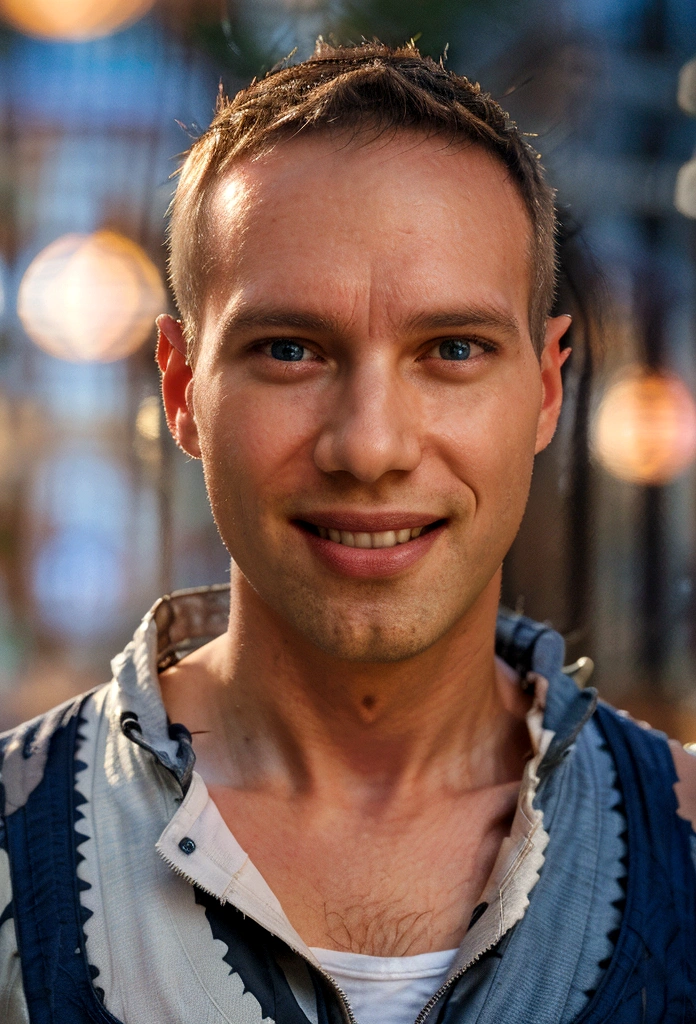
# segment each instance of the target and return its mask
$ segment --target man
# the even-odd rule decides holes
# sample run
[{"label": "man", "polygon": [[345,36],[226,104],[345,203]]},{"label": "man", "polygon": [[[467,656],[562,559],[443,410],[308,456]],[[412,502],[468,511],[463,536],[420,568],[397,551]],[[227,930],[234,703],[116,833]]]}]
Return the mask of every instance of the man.
[{"label": "man", "polygon": [[409,48],[321,46],[310,61],[277,71],[219,107],[211,128],[195,143],[182,169],[171,219],[171,274],[182,320],[160,316],[158,358],[168,424],[182,450],[202,460],[213,514],[233,561],[230,586],[177,594],[156,604],[114,667],[114,682],[4,737],[5,828],[1,858],[0,978],[5,1020],[43,1022],[366,1024],[696,1020],[696,886],[690,852],[694,773],[690,756],[674,746],[683,788],[678,815],[673,758],[664,739],[620,717],[562,673],[563,642],[551,629],[498,612],[501,566],[524,514],[535,454],[551,441],[561,407],[566,316],[549,317],[554,290],[554,210],[536,156],[493,99]]}]

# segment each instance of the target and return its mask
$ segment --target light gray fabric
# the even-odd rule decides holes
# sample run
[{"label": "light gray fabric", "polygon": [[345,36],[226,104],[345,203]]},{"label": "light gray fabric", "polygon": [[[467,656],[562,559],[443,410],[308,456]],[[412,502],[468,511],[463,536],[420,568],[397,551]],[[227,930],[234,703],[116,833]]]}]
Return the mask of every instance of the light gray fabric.
[{"label": "light gray fabric", "polygon": [[93,914],[84,926],[88,960],[100,971],[94,984],[104,991],[106,1008],[121,1021],[166,1024],[274,1024],[270,1018],[264,1018],[258,1001],[223,959],[228,947],[213,937],[202,906],[196,902],[194,888],[166,866],[154,848],[160,834],[178,808],[178,791],[170,775],[155,764],[154,759],[110,725],[123,697],[116,683],[97,692],[85,706],[78,757],[87,767],[77,775],[77,789],[86,799],[78,829],[87,839],[80,847],[79,877],[90,886],[82,894],[82,902]]},{"label": "light gray fabric", "polygon": [[29,1024],[29,1017],[22,983],[21,968],[17,947],[14,922],[10,913],[12,898],[8,855],[5,850],[0,848],[0,921],[4,921],[0,925],[0,1023],[5,1024]]},{"label": "light gray fabric", "polygon": [[21,725],[12,733],[3,758],[1,776],[5,794],[4,814],[8,816],[23,806],[42,779],[48,753],[48,747],[52,734],[58,726],[66,709],[72,706],[74,701],[70,700],[47,713]]}]

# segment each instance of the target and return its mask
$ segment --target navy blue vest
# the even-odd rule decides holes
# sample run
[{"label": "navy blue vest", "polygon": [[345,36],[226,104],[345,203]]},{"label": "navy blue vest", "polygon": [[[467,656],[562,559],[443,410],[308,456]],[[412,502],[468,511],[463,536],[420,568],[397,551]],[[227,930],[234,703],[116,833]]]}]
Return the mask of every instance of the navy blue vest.
[{"label": "navy blue vest", "polygon": [[[575,1024],[696,1024],[696,878],[690,852],[691,826],[677,815],[674,763],[664,736],[644,729],[600,703],[594,716],[615,762],[626,814],[628,856],[626,905],[613,953],[598,989]],[[89,913],[80,906],[79,854],[79,801],[74,786],[75,771],[80,767],[74,755],[82,701],[77,700],[62,711],[51,739],[46,771],[24,806],[7,816],[0,842],[9,851],[14,899],[13,915],[22,964],[24,986],[32,1024],[121,1024],[104,1008],[88,964],[82,925]],[[264,974],[276,986],[272,949],[278,941],[239,915],[237,942],[243,944],[255,975]],[[343,1019],[335,1000],[320,976],[315,977],[322,1024],[332,1024]],[[276,999],[275,1005],[287,1007],[277,1024],[310,1024],[293,999]],[[456,1024],[456,1016],[449,1018],[446,999],[434,1016]],[[513,1005],[508,1021],[516,1021]]]}]

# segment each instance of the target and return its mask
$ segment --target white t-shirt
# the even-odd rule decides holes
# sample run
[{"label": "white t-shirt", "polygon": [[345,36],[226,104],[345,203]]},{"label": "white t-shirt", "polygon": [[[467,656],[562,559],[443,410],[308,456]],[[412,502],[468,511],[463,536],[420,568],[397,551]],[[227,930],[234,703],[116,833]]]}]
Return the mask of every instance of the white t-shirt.
[{"label": "white t-shirt", "polygon": [[447,950],[402,957],[381,957],[316,948],[311,949],[324,969],[335,978],[338,985],[344,991],[359,1024],[413,1024],[423,1007],[445,981],[456,950]]}]

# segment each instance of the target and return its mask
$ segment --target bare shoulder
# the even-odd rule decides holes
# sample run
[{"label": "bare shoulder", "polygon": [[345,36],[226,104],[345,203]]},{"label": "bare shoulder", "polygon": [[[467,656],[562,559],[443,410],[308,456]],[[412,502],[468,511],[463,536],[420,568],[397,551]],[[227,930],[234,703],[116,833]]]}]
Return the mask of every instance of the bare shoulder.
[{"label": "bare shoulder", "polygon": [[696,754],[691,753],[687,750],[677,740],[670,740],[669,743],[679,781],[675,786],[675,790],[679,803],[679,811],[680,815],[690,821],[696,831]]}]

